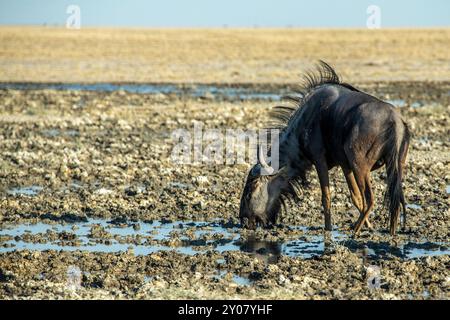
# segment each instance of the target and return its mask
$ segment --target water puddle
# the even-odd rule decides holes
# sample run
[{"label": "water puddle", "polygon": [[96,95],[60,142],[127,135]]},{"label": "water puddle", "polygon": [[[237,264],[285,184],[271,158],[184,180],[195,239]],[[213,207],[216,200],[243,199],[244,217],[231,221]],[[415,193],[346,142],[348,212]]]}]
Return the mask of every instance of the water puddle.
[{"label": "water puddle", "polygon": [[232,280],[237,284],[243,286],[247,286],[251,284],[251,280],[249,278],[237,275],[233,275],[233,276]]},{"label": "water puddle", "polygon": [[424,101],[409,101],[402,99],[390,99],[385,101],[397,107],[403,108],[408,106],[412,108],[420,108],[431,104]]},{"label": "water puddle", "polygon": [[[180,221],[172,222],[159,221],[151,222],[121,223],[120,219],[109,221],[101,219],[90,219],[85,223],[70,223],[71,219],[64,219],[65,224],[50,224],[46,223],[24,224],[4,227],[0,232],[0,237],[7,240],[0,243],[0,253],[17,250],[55,250],[72,251],[79,250],[93,252],[116,252],[133,251],[135,255],[146,255],[155,252],[173,250],[185,254],[194,254],[211,249],[219,251],[236,250],[236,246],[232,244],[239,237],[236,229],[232,231],[220,226],[216,223],[205,223]],[[49,215],[44,217],[56,221],[54,216]],[[189,229],[191,237],[185,234]],[[210,235],[209,239],[202,235]]]},{"label": "water puddle", "polygon": [[[190,85],[155,83],[90,83],[0,83],[0,90],[36,90],[83,91],[106,92],[124,92],[138,94],[163,95],[175,95],[181,97],[187,97],[205,99],[219,99],[231,101],[254,100],[279,101],[283,99],[286,95],[291,94],[292,90],[287,87],[285,89],[265,88],[258,88],[243,85],[239,86],[204,84],[194,84]],[[386,99],[388,103],[400,108],[409,106],[413,108],[419,108],[428,104],[424,101],[408,101],[404,99]],[[78,135],[78,131],[74,130],[65,133],[61,132],[57,129],[52,129],[42,134],[52,137],[63,135],[72,136]]]},{"label": "water puddle", "polygon": [[407,260],[416,258],[432,256],[449,255],[450,251],[448,243],[439,243],[426,241],[420,242],[409,242],[395,246],[388,242],[375,242],[369,241],[364,243],[351,239],[353,240],[346,240],[341,244],[356,252],[360,252],[364,259],[383,259],[395,256]]},{"label": "water puddle", "polygon": [[[369,259],[387,258],[395,256],[405,259],[411,259],[425,256],[446,255],[450,254],[448,243],[436,243],[427,241],[419,242],[406,242],[402,244],[394,245],[388,242],[375,242],[352,239],[349,235],[338,231],[334,231],[326,236],[313,234],[305,227],[292,228],[301,231],[301,234],[283,242],[262,241],[253,237],[241,238],[239,226],[226,224],[218,222],[170,221],[152,221],[140,222],[117,218],[110,221],[102,219],[91,219],[75,217],[59,217],[49,214],[42,217],[58,223],[46,223],[26,224],[3,226],[0,232],[0,253],[18,250],[54,250],[73,251],[77,250],[93,252],[132,252],[136,255],[147,255],[155,252],[172,250],[184,254],[192,255],[198,253],[204,253],[209,250],[215,250],[219,252],[232,251],[241,251],[260,259],[269,264],[277,262],[281,255],[293,257],[310,258],[332,252],[337,245],[345,246],[354,252],[360,253]],[[226,261],[216,261],[221,265]]]},{"label": "water puddle", "polygon": [[0,83],[0,89],[27,90],[60,90],[87,91],[106,92],[123,91],[131,93],[146,94],[173,94],[181,96],[189,96],[199,98],[220,97],[231,100],[267,100],[278,101],[285,93],[276,93],[265,91],[258,91],[250,87],[242,87],[220,86],[203,84],[189,86],[185,86],[172,84],[123,84],[101,83],[88,84],[72,83],[61,84],[41,83]]},{"label": "water puddle", "polygon": [[415,210],[422,210],[422,206],[421,206],[417,204],[407,204],[406,207],[407,208]]},{"label": "water puddle", "polygon": [[233,282],[239,286],[248,286],[252,284],[252,280],[247,277],[249,276],[241,276],[230,272],[226,270],[222,270],[218,272],[218,274],[212,276],[212,278],[219,280],[223,280]]},{"label": "water puddle", "polygon": [[390,99],[392,100],[387,100],[387,102],[395,106],[396,107],[405,107],[407,104],[405,100],[403,99]]},{"label": "water puddle", "polygon": [[76,130],[64,130],[56,129],[52,128],[54,129],[48,129],[42,130],[42,135],[44,135],[46,137],[56,137],[61,136],[74,137],[79,135],[79,132]]},{"label": "water puddle", "polygon": [[15,196],[35,196],[40,193],[43,189],[43,187],[32,185],[34,186],[20,187],[15,187],[8,190],[7,191],[8,194]]},{"label": "water puddle", "polygon": [[424,103],[420,101],[415,101],[411,103],[411,107],[414,108],[419,108],[425,105],[424,104]]}]

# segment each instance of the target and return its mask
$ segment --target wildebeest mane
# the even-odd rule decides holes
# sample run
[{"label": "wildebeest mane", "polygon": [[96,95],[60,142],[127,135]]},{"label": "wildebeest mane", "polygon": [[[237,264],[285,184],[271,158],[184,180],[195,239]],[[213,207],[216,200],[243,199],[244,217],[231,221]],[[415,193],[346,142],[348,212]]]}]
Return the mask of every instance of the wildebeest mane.
[{"label": "wildebeest mane", "polygon": [[314,70],[307,71],[303,76],[298,88],[293,95],[289,95],[282,97],[286,100],[290,101],[292,105],[277,106],[271,111],[272,127],[282,129],[287,126],[296,113],[301,110],[301,108],[304,104],[308,94],[318,87],[327,84],[333,84],[342,86],[353,91],[361,91],[347,83],[342,82],[339,76],[333,68],[327,63],[320,59]]},{"label": "wildebeest mane", "polygon": [[[301,123],[305,125],[314,117],[318,106],[312,106],[306,108],[306,103],[311,93],[320,86],[329,84],[334,85],[339,85],[353,91],[361,92],[349,84],[342,82],[339,76],[336,72],[330,65],[320,59],[314,70],[306,72],[303,76],[300,85],[294,94],[283,97],[292,103],[290,105],[276,106],[271,113],[272,121],[272,128],[276,128],[281,130],[281,134],[287,130],[293,119],[301,117],[304,121]],[[308,188],[309,182],[306,176],[312,165],[309,161],[301,161],[296,164],[299,175],[290,179],[288,188],[283,191],[280,197],[280,204],[286,213],[288,206],[288,202],[292,200],[294,201],[298,200],[303,188]],[[281,152],[290,152],[286,150],[281,150]],[[296,151],[301,153],[301,150]]]}]

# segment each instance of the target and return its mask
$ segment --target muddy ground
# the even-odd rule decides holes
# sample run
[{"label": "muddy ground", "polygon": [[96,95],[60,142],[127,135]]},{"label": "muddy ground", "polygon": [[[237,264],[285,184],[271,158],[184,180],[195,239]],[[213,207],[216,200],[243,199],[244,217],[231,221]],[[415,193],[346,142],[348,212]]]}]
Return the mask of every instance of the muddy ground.
[{"label": "muddy ground", "polygon": [[[361,89],[390,101],[400,109],[413,132],[404,187],[409,206],[406,227],[394,239],[389,235],[387,214],[381,206],[384,187],[384,170],[372,173],[377,203],[371,218],[375,232],[364,231],[356,240],[351,238],[351,224],[356,221],[357,212],[350,202],[344,178],[339,170],[332,169],[332,216],[335,233],[324,233],[318,184],[314,171],[310,174],[311,188],[303,190],[302,199],[281,216],[279,226],[269,230],[248,231],[241,229],[237,218],[241,190],[250,164],[230,165],[202,163],[198,165],[176,165],[170,157],[175,143],[171,133],[178,129],[186,129],[193,133],[194,123],[201,123],[205,129],[250,129],[265,128],[271,108],[283,102],[276,101],[280,95],[295,90],[295,85],[234,85],[261,96],[230,95],[230,88],[199,91],[192,85],[164,93],[135,93],[123,90],[99,91],[41,89],[0,89],[0,298],[30,298],[258,298],[333,299],[338,298],[447,299],[450,283],[449,260],[450,126],[450,82],[382,82],[358,84]],[[164,236],[156,237],[162,227],[165,231]]]}]

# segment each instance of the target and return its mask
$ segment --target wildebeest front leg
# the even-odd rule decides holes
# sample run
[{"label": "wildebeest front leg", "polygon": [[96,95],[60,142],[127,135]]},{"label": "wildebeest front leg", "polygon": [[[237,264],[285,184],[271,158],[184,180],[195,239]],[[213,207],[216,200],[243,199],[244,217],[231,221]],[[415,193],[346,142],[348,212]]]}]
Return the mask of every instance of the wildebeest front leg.
[{"label": "wildebeest front leg", "polygon": [[[364,204],[362,196],[356,181],[353,173],[351,169],[344,167],[342,167],[343,172],[349,189],[352,201],[355,206],[358,210],[360,214],[364,214]],[[365,221],[365,225],[366,225],[368,229],[373,230],[372,226],[369,220],[368,216]]]},{"label": "wildebeest front leg", "polygon": [[321,159],[321,160],[316,162],[315,165],[316,171],[317,171],[320,183],[322,195],[322,204],[324,211],[325,226],[325,230],[330,231],[332,230],[331,217],[330,209],[331,205],[331,201],[329,187],[329,182],[328,167],[325,159]]}]

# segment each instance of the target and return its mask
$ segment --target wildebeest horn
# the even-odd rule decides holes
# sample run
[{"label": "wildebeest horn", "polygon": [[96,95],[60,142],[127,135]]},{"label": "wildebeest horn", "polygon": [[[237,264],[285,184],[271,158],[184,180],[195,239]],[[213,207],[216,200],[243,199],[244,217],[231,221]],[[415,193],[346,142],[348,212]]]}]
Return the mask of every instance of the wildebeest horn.
[{"label": "wildebeest horn", "polygon": [[263,168],[270,168],[270,167],[266,162],[264,158],[264,154],[263,149],[261,145],[259,145],[257,157],[258,159],[258,163],[260,163]]}]

